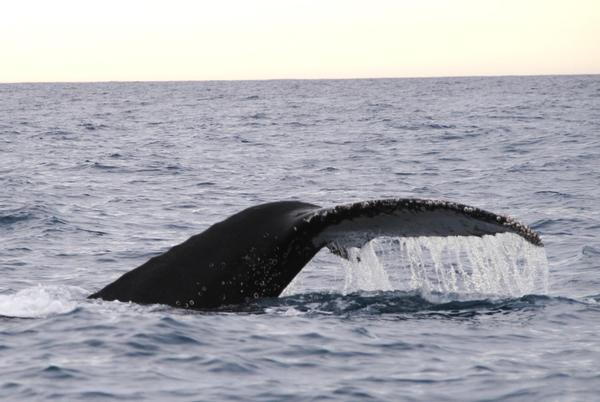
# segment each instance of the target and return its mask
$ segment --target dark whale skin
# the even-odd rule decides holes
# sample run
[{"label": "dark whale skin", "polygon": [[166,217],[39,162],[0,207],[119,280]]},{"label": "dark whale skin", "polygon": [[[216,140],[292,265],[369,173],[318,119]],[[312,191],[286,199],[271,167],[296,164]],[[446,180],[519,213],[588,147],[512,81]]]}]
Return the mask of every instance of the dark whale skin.
[{"label": "dark whale skin", "polygon": [[223,305],[238,304],[253,299],[278,296],[295,276],[318,251],[309,238],[299,235],[297,226],[307,214],[319,208],[315,205],[292,201],[283,201],[255,206],[240,212],[175,246],[163,254],[152,258],[141,266],[129,272],[90,297],[110,300],[129,301],[144,304],[158,303],[189,308],[213,308]]},{"label": "dark whale skin", "polygon": [[248,208],[214,225],[129,272],[89,297],[145,304],[164,304],[178,307],[198,309],[211,309],[226,305],[241,304],[253,299],[278,296],[307,263],[323,246],[345,259],[351,247],[360,247],[372,239],[381,236],[482,236],[508,232],[516,234],[535,246],[543,246],[539,235],[525,225],[511,218],[455,202],[418,199],[383,199],[324,208],[316,205],[297,201],[283,201],[264,204]]}]

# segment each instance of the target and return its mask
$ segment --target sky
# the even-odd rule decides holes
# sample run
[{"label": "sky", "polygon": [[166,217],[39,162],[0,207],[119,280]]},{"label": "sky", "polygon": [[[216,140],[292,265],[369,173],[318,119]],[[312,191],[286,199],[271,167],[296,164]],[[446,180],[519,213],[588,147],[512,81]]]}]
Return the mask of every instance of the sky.
[{"label": "sky", "polygon": [[190,80],[282,79],[291,78],[347,78],[567,74],[600,74],[600,0],[205,0],[21,0],[0,2],[0,82],[56,82]]}]

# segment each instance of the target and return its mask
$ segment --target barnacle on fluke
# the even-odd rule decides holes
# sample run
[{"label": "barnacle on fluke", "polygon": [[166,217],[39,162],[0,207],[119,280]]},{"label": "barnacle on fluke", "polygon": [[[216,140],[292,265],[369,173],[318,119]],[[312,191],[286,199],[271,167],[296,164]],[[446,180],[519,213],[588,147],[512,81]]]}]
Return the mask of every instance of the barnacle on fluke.
[{"label": "barnacle on fluke", "polygon": [[402,213],[432,211],[449,211],[493,224],[501,225],[506,227],[505,232],[515,233],[536,246],[544,246],[539,234],[526,225],[511,217],[497,214],[475,207],[450,201],[440,200],[409,198],[397,198],[366,201],[349,204],[339,205],[333,208],[324,209],[309,217],[308,221],[313,223],[327,221],[331,224],[335,224],[347,219],[356,219],[362,216],[371,217],[382,214],[389,215],[397,215]]}]

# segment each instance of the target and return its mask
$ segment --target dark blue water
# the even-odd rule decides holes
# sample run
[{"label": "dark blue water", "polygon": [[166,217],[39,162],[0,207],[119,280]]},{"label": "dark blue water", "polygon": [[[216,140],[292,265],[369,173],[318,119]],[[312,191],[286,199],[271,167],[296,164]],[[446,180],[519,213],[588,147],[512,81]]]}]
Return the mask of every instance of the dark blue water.
[{"label": "dark blue water", "polygon": [[[471,78],[314,81],[51,84],[0,85],[0,400],[265,400],[595,400],[600,390],[600,76]],[[296,199],[325,206],[361,200],[390,197],[442,198],[515,216],[541,233],[549,262],[549,289],[532,294],[498,294],[475,297],[418,290],[348,291],[339,259],[325,251],[318,254],[285,297],[209,313],[84,299],[89,294],[158,253],[245,207],[268,201]]]}]

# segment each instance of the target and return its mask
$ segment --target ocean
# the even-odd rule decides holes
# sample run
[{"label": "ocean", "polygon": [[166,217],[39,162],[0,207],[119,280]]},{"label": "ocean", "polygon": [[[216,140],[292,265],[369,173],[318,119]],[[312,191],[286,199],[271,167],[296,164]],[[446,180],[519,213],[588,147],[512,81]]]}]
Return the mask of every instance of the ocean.
[{"label": "ocean", "polygon": [[[526,77],[110,83],[0,84],[0,400],[330,401],[596,400],[600,387],[600,76],[531,76]],[[164,306],[90,300],[86,297],[150,258],[242,209],[269,201],[299,200],[327,207],[357,201],[396,197],[451,200],[515,217],[541,234],[548,265],[533,268],[524,263],[512,285],[499,280],[509,274],[508,268],[487,263],[477,275],[484,288],[415,281],[411,259],[424,247],[455,247],[445,239],[409,239],[411,243],[384,241],[371,250],[371,262],[354,267],[323,249],[278,298],[212,311],[192,311]],[[476,239],[463,241],[459,246],[492,253],[497,244]],[[432,253],[419,269],[438,269]]]}]

